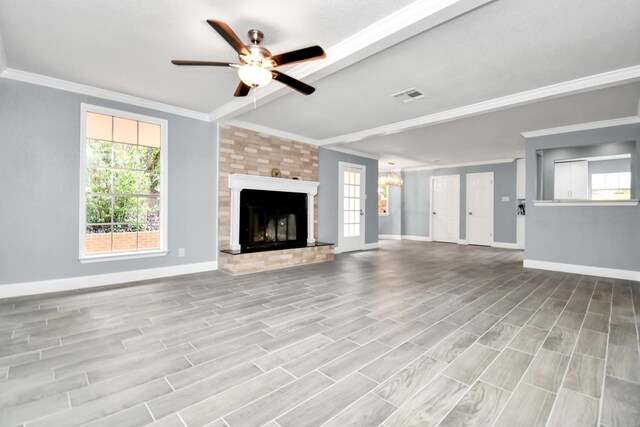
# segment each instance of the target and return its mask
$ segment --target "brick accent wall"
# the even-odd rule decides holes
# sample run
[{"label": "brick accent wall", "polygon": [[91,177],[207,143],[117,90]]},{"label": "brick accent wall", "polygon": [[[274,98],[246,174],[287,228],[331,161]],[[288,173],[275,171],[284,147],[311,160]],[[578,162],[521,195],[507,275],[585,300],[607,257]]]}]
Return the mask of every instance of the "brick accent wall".
[{"label": "brick accent wall", "polygon": [[[139,239],[139,249],[152,249],[160,247],[160,234],[157,230],[150,232],[142,232],[138,233],[134,232],[114,233],[113,238],[113,250],[119,250],[136,249],[137,239]],[[111,234],[103,233],[92,233],[85,235],[86,249],[86,253],[95,253],[111,251]]]},{"label": "brick accent wall", "polygon": [[[272,171],[275,167],[281,171],[281,178],[290,178],[297,177],[301,180],[308,181],[318,181],[318,147],[300,142],[222,124],[220,128],[219,168],[218,221],[218,236],[220,249],[228,249],[230,237],[230,206],[231,198],[228,182],[229,175],[236,173],[261,176],[271,176]],[[314,201],[314,236],[317,240],[318,221],[317,195]],[[223,270],[230,271],[224,267],[224,262],[230,258],[220,254],[219,263]],[[305,262],[302,256],[296,253],[295,258],[301,263]],[[247,254],[244,259],[248,259],[259,254]],[[330,252],[333,253],[333,245]]]},{"label": "brick accent wall", "polygon": [[334,259],[334,245],[323,246],[272,251],[235,255],[231,255],[226,253],[220,253],[220,261],[223,266],[223,271],[236,275],[246,274],[295,266],[298,265],[330,261]]},{"label": "brick accent wall", "polygon": [[[276,168],[280,170],[282,178],[298,177],[302,180],[309,181],[318,181],[318,147],[286,139],[264,134],[227,125],[221,125],[220,129],[219,170],[220,168],[219,193],[218,197],[219,207],[219,249],[229,249],[230,223],[230,191],[228,185],[228,178],[230,174],[237,173],[262,176],[271,176],[272,169]],[[317,195],[314,203],[315,235],[317,239]]]}]

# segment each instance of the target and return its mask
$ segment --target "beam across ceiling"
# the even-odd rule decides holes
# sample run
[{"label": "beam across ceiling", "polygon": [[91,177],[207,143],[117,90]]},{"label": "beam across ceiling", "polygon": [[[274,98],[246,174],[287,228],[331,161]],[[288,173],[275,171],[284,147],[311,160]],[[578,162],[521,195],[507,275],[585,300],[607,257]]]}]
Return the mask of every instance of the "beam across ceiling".
[{"label": "beam across ceiling", "polygon": [[361,140],[375,136],[387,135],[422,127],[434,125],[486,113],[569,95],[640,81],[640,65],[625,68],[550,85],[489,100],[424,116],[385,125],[348,134],[327,138],[319,141],[319,145],[342,144]]},{"label": "beam across ceiling", "polygon": [[[332,47],[326,49],[326,58],[319,61],[312,61],[299,65],[287,70],[287,74],[295,78],[311,82],[334,73],[367,57],[375,54],[402,41],[495,0],[419,0],[403,8],[372,24]],[[254,102],[259,100],[265,103],[273,100],[290,92],[284,90],[284,85],[272,84],[254,93],[255,97],[238,98],[209,113],[210,120],[228,120],[254,108]]]}]

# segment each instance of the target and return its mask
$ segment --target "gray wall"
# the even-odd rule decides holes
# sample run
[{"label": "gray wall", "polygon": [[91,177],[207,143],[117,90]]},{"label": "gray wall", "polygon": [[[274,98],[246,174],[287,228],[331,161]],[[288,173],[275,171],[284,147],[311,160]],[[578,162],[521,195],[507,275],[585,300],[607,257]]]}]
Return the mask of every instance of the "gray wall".
[{"label": "gray wall", "polygon": [[[124,104],[0,78],[0,226],[2,230],[0,241],[0,284],[14,283],[109,273],[211,261],[215,261],[216,223],[217,137],[216,124],[191,119]],[[152,116],[168,120],[168,243],[169,255],[162,257],[80,264],[78,260],[80,129],[80,106],[81,102]],[[185,248],[186,256],[178,259],[177,248]]]},{"label": "gray wall", "polygon": [[378,222],[378,232],[382,235],[402,235],[402,187],[392,185],[388,187],[388,207],[389,215],[379,215]]},{"label": "gray wall", "polygon": [[366,181],[365,190],[366,196],[365,243],[376,243],[378,239],[377,189],[378,169],[377,160],[362,157],[343,153],[320,147],[319,152],[319,179],[320,183],[318,193],[318,239],[323,242],[338,243],[338,207],[339,161],[362,165],[366,166]]},{"label": "gray wall", "polygon": [[[621,154],[631,154],[630,162],[632,175],[636,175],[636,168],[637,160],[635,150],[635,141],[625,141],[621,142],[611,142],[607,144],[602,144],[573,147],[565,146],[561,148],[547,149],[543,150],[543,200],[550,200],[554,199],[554,179],[555,161],[559,160]],[[631,194],[633,199],[636,189],[632,182]]]},{"label": "gray wall", "polygon": [[[550,207],[534,206],[528,201],[527,207],[525,259],[561,263],[637,271],[640,270],[640,206],[566,206]],[[637,141],[640,137],[640,124],[599,129],[530,138],[526,142],[527,200],[534,200],[536,192],[536,150],[563,147],[571,147],[601,144],[607,142]],[[638,160],[640,153],[640,144],[636,144],[635,163],[631,170],[638,170]],[[633,178],[637,189],[638,173]]]},{"label": "gray wall", "polygon": [[[510,163],[506,163],[416,171],[408,171],[403,173],[404,181],[402,200],[402,235],[408,235],[429,237],[430,185],[430,176],[455,175],[460,175],[460,239],[466,239],[466,173],[494,172],[494,241],[504,243],[516,243],[517,236],[516,231],[516,160]],[[510,197],[508,202],[501,201],[503,196]]]}]

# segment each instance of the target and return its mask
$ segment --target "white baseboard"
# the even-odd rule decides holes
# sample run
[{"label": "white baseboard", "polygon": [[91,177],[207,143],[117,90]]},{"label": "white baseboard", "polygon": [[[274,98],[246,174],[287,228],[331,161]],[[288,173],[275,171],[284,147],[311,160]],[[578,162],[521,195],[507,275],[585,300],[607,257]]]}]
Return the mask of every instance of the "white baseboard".
[{"label": "white baseboard", "polygon": [[405,240],[422,241],[431,242],[431,238],[429,237],[422,236],[408,235],[398,235],[380,234],[378,239],[395,240]]},{"label": "white baseboard", "polygon": [[7,298],[81,289],[111,285],[144,280],[210,271],[218,269],[218,261],[206,262],[164,267],[129,271],[97,275],[75,277],[41,281],[17,283],[4,285],[0,285],[0,298]]},{"label": "white baseboard", "polygon": [[457,243],[463,245],[468,245],[468,241],[465,239],[459,239]]},{"label": "white baseboard", "polygon": [[529,268],[547,270],[586,275],[636,281],[640,281],[640,271],[635,271],[580,265],[559,263],[525,259],[523,263],[524,268]]},{"label": "white baseboard", "polygon": [[378,238],[380,239],[389,240],[401,240],[403,236],[399,235],[385,234],[379,234]]},{"label": "white baseboard", "polygon": [[431,237],[420,236],[412,235],[402,235],[402,239],[404,240],[421,241],[430,242],[432,241]]},{"label": "white baseboard", "polygon": [[497,248],[512,249],[522,249],[524,248],[520,248],[518,244],[516,243],[496,242],[492,242],[494,243],[490,246]]},{"label": "white baseboard", "polygon": [[[365,243],[361,250],[368,250],[377,249],[379,248],[379,244],[380,243],[377,242],[373,243]],[[345,253],[338,246],[334,246],[334,254],[336,254]],[[352,252],[356,252],[358,250],[356,250]]]}]

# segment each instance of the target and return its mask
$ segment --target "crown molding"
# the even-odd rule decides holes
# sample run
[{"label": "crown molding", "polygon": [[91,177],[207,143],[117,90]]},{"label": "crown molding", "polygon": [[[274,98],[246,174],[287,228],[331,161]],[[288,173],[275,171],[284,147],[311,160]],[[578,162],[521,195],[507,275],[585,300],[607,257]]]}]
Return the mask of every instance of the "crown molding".
[{"label": "crown molding", "polygon": [[243,121],[235,120],[229,120],[222,123],[229,125],[261,133],[276,137],[278,137],[301,142],[315,146],[319,145],[319,141],[315,139],[306,137],[299,135],[271,128],[264,126],[251,123]]},{"label": "crown molding", "polygon": [[640,117],[634,116],[621,118],[600,121],[577,124],[546,129],[524,132],[520,134],[526,139],[558,134],[569,133],[597,129],[619,126],[638,124],[640,124]]},{"label": "crown molding", "polygon": [[[326,50],[326,56],[323,60],[306,62],[291,68],[287,70],[287,74],[297,79],[301,79],[315,74],[324,77],[410,37],[494,0],[418,0],[404,7],[367,27]],[[209,119],[213,121],[231,117],[245,112],[254,102],[253,96],[236,99],[210,112]],[[255,100],[271,100],[283,94],[285,86],[280,84],[272,84],[255,92]],[[310,82],[316,80],[311,77]]]},{"label": "crown molding", "polygon": [[499,159],[483,161],[462,163],[433,166],[418,167],[404,168],[401,170],[404,172],[409,172],[427,170],[433,170],[450,168],[459,167],[464,167],[485,165],[498,164],[511,163],[515,161],[515,158],[508,158],[504,159]]},{"label": "crown molding", "polygon": [[321,148],[328,149],[334,151],[357,156],[371,159],[375,160],[379,160],[380,156],[378,155],[350,149],[339,146],[325,146]]},{"label": "crown molding", "polygon": [[28,72],[8,68],[0,73],[0,77],[42,86],[99,98],[106,99],[155,110],[203,121],[210,121],[207,114],[194,111],[122,93],[99,88]]},{"label": "crown molding", "polygon": [[433,114],[352,133],[324,139],[321,141],[321,145],[333,144],[356,141],[375,136],[404,131],[420,127],[438,124],[490,112],[540,101],[623,84],[640,80],[640,65],[637,65],[568,81],[485,101]]}]

